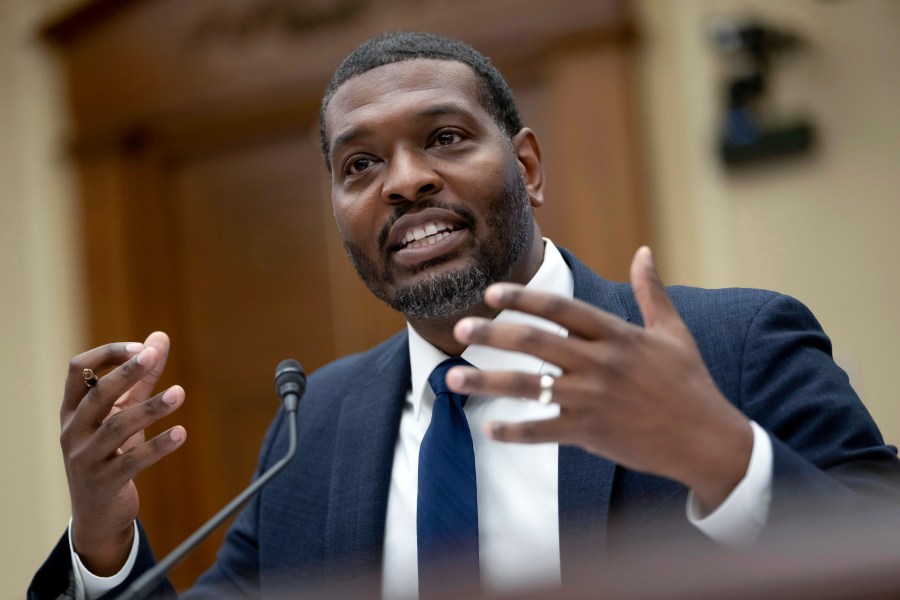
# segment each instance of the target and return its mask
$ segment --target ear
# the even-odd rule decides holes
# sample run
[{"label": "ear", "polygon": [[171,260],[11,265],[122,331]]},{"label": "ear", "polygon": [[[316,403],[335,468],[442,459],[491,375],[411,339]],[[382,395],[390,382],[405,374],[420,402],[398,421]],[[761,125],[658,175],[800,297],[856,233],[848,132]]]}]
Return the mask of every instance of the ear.
[{"label": "ear", "polygon": [[523,128],[510,140],[517,159],[517,165],[524,178],[532,206],[536,208],[543,205],[543,189],[544,177],[541,147],[536,135],[530,128]]}]

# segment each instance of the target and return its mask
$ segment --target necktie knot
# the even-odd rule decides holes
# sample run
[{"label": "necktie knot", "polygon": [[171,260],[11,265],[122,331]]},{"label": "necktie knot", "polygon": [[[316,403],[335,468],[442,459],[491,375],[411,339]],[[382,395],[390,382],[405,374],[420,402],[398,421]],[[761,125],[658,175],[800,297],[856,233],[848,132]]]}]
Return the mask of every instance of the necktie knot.
[{"label": "necktie knot", "polygon": [[448,387],[446,383],[446,375],[450,368],[457,366],[473,366],[467,361],[459,357],[454,357],[446,360],[441,363],[433,370],[428,379],[430,385],[435,395],[436,399],[442,395],[450,395],[451,399],[460,403],[460,406],[464,406],[469,396],[452,392]]}]

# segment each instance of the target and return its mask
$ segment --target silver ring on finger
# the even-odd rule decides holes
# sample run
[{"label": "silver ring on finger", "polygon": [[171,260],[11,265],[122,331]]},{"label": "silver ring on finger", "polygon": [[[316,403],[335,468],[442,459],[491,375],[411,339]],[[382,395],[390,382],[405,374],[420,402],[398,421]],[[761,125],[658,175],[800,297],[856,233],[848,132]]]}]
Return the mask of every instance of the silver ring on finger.
[{"label": "silver ring on finger", "polygon": [[553,388],[556,378],[549,374],[543,374],[540,378],[540,393],[537,399],[537,402],[542,405],[549,405],[553,400]]}]

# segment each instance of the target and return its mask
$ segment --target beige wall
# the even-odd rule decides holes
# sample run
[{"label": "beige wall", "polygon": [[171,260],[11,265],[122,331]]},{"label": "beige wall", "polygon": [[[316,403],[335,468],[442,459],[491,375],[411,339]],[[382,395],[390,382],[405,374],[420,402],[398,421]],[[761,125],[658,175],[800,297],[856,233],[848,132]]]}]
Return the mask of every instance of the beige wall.
[{"label": "beige wall", "polygon": [[75,237],[72,197],[67,187],[59,139],[62,122],[56,72],[32,35],[42,4],[28,0],[0,1],[0,371],[2,375],[2,417],[0,421],[0,455],[3,483],[0,499],[0,598],[22,597],[32,574],[65,527],[69,511],[64,472],[59,458],[58,411],[65,366],[74,349],[82,345],[77,323],[80,310]]},{"label": "beige wall", "polygon": [[[643,104],[658,258],[666,281],[710,287],[747,286],[775,289],[796,296],[811,307],[834,342],[836,359],[844,367],[889,441],[900,443],[900,371],[895,364],[900,355],[900,235],[896,234],[900,217],[900,4],[894,0],[855,0],[851,2],[822,2],[818,0],[703,0],[688,1],[642,0],[636,3],[646,43],[642,66]],[[719,111],[721,61],[712,49],[707,33],[710,18],[751,14],[796,30],[809,42],[806,49],[775,66],[773,97],[780,108],[805,110],[817,121],[821,142],[817,156],[735,174],[725,173],[716,161],[713,148]]]}]

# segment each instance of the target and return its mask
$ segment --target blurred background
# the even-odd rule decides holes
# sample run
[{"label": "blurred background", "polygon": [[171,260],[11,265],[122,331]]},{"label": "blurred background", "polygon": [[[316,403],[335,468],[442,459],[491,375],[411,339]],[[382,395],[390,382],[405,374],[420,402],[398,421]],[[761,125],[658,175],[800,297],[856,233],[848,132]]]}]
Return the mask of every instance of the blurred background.
[{"label": "blurred background", "polygon": [[[189,397],[176,420],[190,432],[185,448],[141,477],[142,513],[159,556],[167,552],[250,481],[260,440],[278,404],[270,383],[274,366],[282,357],[297,356],[310,371],[338,356],[365,348],[401,327],[403,322],[370,297],[349,267],[336,236],[317,136],[318,103],[329,76],[345,54],[366,37],[389,29],[423,29],[464,39],[492,57],[514,87],[524,119],[543,141],[548,175],[547,204],[537,215],[546,234],[611,279],[626,279],[629,259],[639,244],[650,243],[665,282],[710,287],[743,286],[777,289],[807,302],[833,340],[836,355],[890,443],[899,443],[900,280],[896,264],[900,255],[900,118],[900,4],[894,0],[569,0],[387,0],[0,0],[0,362],[4,378],[0,446],[4,484],[0,504],[0,597],[18,597],[63,530],[70,513],[58,442],[61,390],[69,357],[110,340],[140,340],[155,328],[168,331],[174,343],[165,384],[182,383]],[[174,573],[183,587],[211,562],[217,542],[213,540]]]}]

